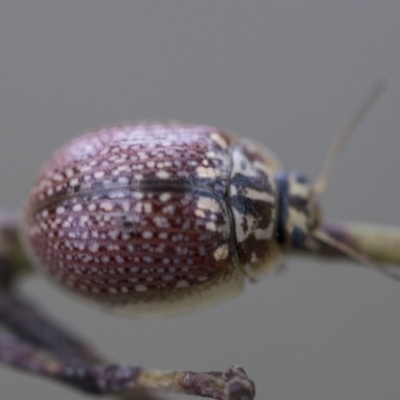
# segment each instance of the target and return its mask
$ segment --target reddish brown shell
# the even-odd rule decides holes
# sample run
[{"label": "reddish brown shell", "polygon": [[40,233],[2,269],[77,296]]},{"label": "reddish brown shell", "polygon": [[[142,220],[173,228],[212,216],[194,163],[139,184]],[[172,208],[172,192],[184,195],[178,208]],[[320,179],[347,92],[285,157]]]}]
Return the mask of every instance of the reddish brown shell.
[{"label": "reddish brown shell", "polygon": [[[122,125],[89,133],[75,139],[55,153],[52,159],[46,163],[31,190],[24,217],[23,235],[39,265],[53,278],[77,292],[99,300],[117,304],[126,303],[151,302],[172,298],[178,300],[201,292],[204,297],[222,297],[229,287],[237,292],[243,285],[243,275],[238,266],[267,261],[272,253],[269,244],[275,223],[275,211],[273,184],[266,161],[262,163],[253,150],[254,164],[246,158],[236,139],[212,127],[172,124]],[[250,248],[247,243],[259,243],[257,248]],[[217,287],[218,294],[209,292],[211,287]],[[241,226],[252,227],[250,232],[245,232]],[[249,200],[251,208],[243,210]],[[235,221],[241,222],[235,229]],[[251,187],[243,187],[244,182]]]}]

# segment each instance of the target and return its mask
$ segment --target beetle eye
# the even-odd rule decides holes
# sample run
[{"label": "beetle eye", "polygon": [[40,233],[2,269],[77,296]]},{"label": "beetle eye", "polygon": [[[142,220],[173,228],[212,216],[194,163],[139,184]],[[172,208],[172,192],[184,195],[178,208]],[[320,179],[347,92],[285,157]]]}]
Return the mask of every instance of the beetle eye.
[{"label": "beetle eye", "polygon": [[301,172],[297,171],[295,171],[293,175],[294,175],[295,180],[299,183],[300,183],[304,184],[309,183],[309,179],[306,175]]}]

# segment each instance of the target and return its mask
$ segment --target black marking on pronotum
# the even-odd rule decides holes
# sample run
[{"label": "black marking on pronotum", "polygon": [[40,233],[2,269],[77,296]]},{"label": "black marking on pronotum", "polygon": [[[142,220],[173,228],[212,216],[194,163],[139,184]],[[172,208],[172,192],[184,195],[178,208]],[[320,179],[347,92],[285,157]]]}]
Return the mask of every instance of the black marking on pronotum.
[{"label": "black marking on pronotum", "polygon": [[246,215],[250,215],[254,217],[257,221],[258,228],[267,228],[271,220],[272,212],[272,205],[268,202],[256,199],[252,199],[245,196],[234,195],[230,199],[232,206],[242,214],[246,216]]},{"label": "black marking on pronotum", "polygon": [[258,259],[262,259],[268,251],[268,243],[261,239],[257,239],[254,233],[248,235],[245,240],[237,244],[237,251],[240,261],[248,264],[251,260],[253,252],[257,257]]},{"label": "black marking on pronotum", "polygon": [[256,190],[264,192],[272,193],[272,189],[269,184],[267,176],[260,171],[258,171],[258,177],[249,177],[243,174],[239,173],[234,174],[230,181],[230,184],[236,187],[238,191],[245,190],[250,188]]}]

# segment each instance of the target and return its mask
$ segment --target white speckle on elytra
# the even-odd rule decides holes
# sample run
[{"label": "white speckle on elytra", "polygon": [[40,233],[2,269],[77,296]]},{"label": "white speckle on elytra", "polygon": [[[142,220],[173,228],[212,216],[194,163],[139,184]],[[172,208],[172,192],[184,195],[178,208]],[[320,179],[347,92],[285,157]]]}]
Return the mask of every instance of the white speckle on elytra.
[{"label": "white speckle on elytra", "polygon": [[144,197],[144,193],[142,192],[133,192],[132,195],[132,197],[138,200],[140,200]]},{"label": "white speckle on elytra", "polygon": [[197,167],[196,170],[197,175],[201,178],[214,178],[220,176],[220,174],[221,174],[219,170],[215,168]]},{"label": "white speckle on elytra", "polygon": [[56,181],[60,182],[63,181],[64,178],[63,177],[61,174],[58,173],[53,175],[53,180]]},{"label": "white speckle on elytra", "polygon": [[93,242],[91,245],[90,243],[89,250],[93,252],[97,252],[99,249],[99,244],[97,242]]},{"label": "white speckle on elytra", "polygon": [[167,218],[158,216],[157,216],[153,218],[153,220],[154,224],[159,228],[165,228],[169,227],[169,223]]},{"label": "white speckle on elytra", "polygon": [[87,255],[83,257],[82,260],[84,263],[88,263],[93,260],[93,257],[89,255]]},{"label": "white speckle on elytra", "polygon": [[116,190],[118,191],[113,191],[108,194],[109,198],[123,198],[125,197],[125,193],[122,191],[120,191]]},{"label": "white speckle on elytra", "polygon": [[197,202],[197,206],[199,209],[208,210],[212,212],[220,212],[221,210],[221,208],[218,202],[215,200],[211,198],[207,197],[200,197]]},{"label": "white speckle on elytra", "polygon": [[64,207],[60,206],[61,207],[57,207],[56,212],[56,214],[60,215],[64,213],[66,210]]},{"label": "white speckle on elytra", "polygon": [[143,292],[147,291],[147,286],[143,285],[136,285],[135,287],[135,291],[139,292]]},{"label": "white speckle on elytra", "polygon": [[119,233],[117,230],[112,230],[114,231],[110,231],[109,230],[108,235],[112,240],[117,240]]},{"label": "white speckle on elytra", "polygon": [[107,211],[109,211],[113,210],[114,207],[112,202],[108,201],[103,201],[102,203],[101,201],[100,208],[105,210]]},{"label": "white speckle on elytra", "polygon": [[146,163],[147,167],[152,168],[154,168],[155,164],[155,162],[154,161],[150,161]]},{"label": "white speckle on elytra", "polygon": [[88,205],[88,210],[91,212],[95,211],[97,207],[95,203],[92,203]]},{"label": "white speckle on elytra", "polygon": [[168,179],[170,177],[170,173],[166,172],[168,171],[161,170],[156,173],[156,176],[161,179]]},{"label": "white speckle on elytra", "polygon": [[129,291],[127,287],[123,286],[122,288],[121,286],[121,292],[125,293],[129,293],[127,292]]},{"label": "white speckle on elytra", "polygon": [[122,207],[123,211],[128,212],[130,209],[130,203],[129,201],[125,201],[122,203]]},{"label": "white speckle on elytra", "polygon": [[80,225],[83,226],[89,221],[89,217],[86,215],[82,215],[80,218]]},{"label": "white speckle on elytra", "polygon": [[175,206],[171,204],[168,205],[162,208],[162,212],[168,214],[174,214],[175,210]]},{"label": "white speckle on elytra", "polygon": [[229,254],[229,248],[227,244],[224,244],[216,249],[213,254],[214,259],[218,261],[223,260],[227,258]]},{"label": "white speckle on elytra", "polygon": [[162,193],[159,198],[161,200],[159,201],[166,202],[171,199],[171,194],[166,192],[164,193]]},{"label": "white speckle on elytra", "polygon": [[82,211],[83,208],[81,204],[75,204],[72,209],[74,212],[78,212]]},{"label": "white speckle on elytra", "polygon": [[153,237],[153,233],[150,231],[145,231],[142,233],[142,237],[146,239],[149,239]]},{"label": "white speckle on elytra", "polygon": [[76,178],[74,178],[70,180],[69,185],[71,187],[75,187],[79,185],[79,180]]},{"label": "white speckle on elytra", "polygon": [[119,291],[115,288],[109,288],[108,291],[110,294],[117,294],[118,292]]},{"label": "white speckle on elytra", "polygon": [[215,223],[213,222],[208,222],[206,225],[206,229],[213,232],[217,231],[217,228]]},{"label": "white speckle on elytra", "polygon": [[105,174],[104,171],[97,171],[93,174],[94,178],[99,179],[103,177],[104,177]]},{"label": "white speckle on elytra", "polygon": [[89,171],[93,168],[89,165],[84,165],[79,168],[79,169],[81,173],[84,173]]},{"label": "white speckle on elytra", "polygon": [[197,209],[195,211],[195,215],[201,218],[206,218],[205,212],[203,210]]},{"label": "white speckle on elytra", "polygon": [[150,214],[152,211],[152,204],[150,203],[144,203],[144,209],[145,213]]},{"label": "white speckle on elytra", "polygon": [[118,183],[123,185],[128,184],[129,180],[127,177],[121,177],[119,178],[118,179]]},{"label": "white speckle on elytra", "polygon": [[101,262],[105,264],[109,263],[110,262],[110,258],[107,256],[102,256],[101,258]]},{"label": "white speckle on elytra", "polygon": [[125,261],[126,260],[122,257],[118,255],[115,257],[116,262],[119,263],[124,263]]}]

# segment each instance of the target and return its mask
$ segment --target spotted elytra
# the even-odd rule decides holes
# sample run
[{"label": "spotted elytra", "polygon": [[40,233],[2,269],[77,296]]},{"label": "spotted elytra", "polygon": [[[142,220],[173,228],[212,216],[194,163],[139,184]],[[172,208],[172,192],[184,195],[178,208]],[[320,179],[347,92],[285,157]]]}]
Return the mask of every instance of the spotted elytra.
[{"label": "spotted elytra", "polygon": [[[253,278],[277,265],[280,255],[286,249],[308,246],[310,239],[316,239],[366,264],[376,264],[321,229],[319,206],[315,196],[325,183],[328,166],[316,184],[312,186],[301,173],[285,172],[278,161],[267,149],[213,127],[175,123],[144,123],[135,125],[122,125],[101,129],[78,137],[56,152],[51,160],[45,164],[30,193],[23,219],[23,234],[39,266],[56,281],[87,297],[114,306],[121,312],[146,313],[174,313],[215,303],[240,292],[247,277]],[[378,87],[366,100],[356,117],[360,118],[379,93]],[[342,135],[343,141],[354,129],[354,120]]]},{"label": "spotted elytra", "polygon": [[[31,191],[25,213],[24,234],[40,266],[54,279],[76,291],[98,300],[120,306],[135,305],[134,311],[148,311],[151,307],[164,311],[167,306],[179,307],[197,306],[228,296],[241,290],[246,276],[256,275],[264,268],[270,268],[280,254],[280,246],[292,240],[278,215],[278,187],[276,174],[281,168],[274,157],[245,140],[238,139],[212,127],[178,124],[150,124],[115,126],[86,134],[74,140],[55,153],[52,159],[46,164]],[[285,179],[297,188],[296,199],[307,202],[306,207],[298,210],[301,214],[312,208],[313,200],[309,204],[307,187],[293,174]],[[317,220],[313,213],[311,218],[305,218],[303,229],[314,226]]]}]

